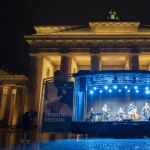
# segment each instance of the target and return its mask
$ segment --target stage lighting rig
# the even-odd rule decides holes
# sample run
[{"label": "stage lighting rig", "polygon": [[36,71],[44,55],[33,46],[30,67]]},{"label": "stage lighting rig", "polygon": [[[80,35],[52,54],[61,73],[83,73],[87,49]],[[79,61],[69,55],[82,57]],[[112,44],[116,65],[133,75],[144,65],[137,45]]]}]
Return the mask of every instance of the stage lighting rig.
[{"label": "stage lighting rig", "polygon": [[136,89],[138,89],[138,86],[133,87]]},{"label": "stage lighting rig", "polygon": [[101,93],[104,91],[100,90],[100,94]]},{"label": "stage lighting rig", "polygon": [[93,94],[94,93],[93,90],[90,90],[90,94]]},{"label": "stage lighting rig", "polygon": [[129,87],[127,86],[123,87],[126,89]]},{"label": "stage lighting rig", "polygon": [[127,90],[128,93],[130,93],[130,90]]},{"label": "stage lighting rig", "polygon": [[114,85],[114,89],[117,89],[117,87],[118,86]]}]

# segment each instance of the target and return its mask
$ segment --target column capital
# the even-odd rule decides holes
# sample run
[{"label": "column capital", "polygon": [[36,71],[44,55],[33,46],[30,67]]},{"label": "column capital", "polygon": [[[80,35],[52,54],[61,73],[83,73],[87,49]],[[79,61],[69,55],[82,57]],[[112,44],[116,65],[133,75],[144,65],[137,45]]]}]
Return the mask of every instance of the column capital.
[{"label": "column capital", "polygon": [[37,54],[29,53],[30,57],[35,57],[40,58],[45,57],[40,54],[38,52]]},{"label": "column capital", "polygon": [[100,54],[101,51],[100,48],[91,48],[89,52],[91,54]]},{"label": "column capital", "polygon": [[9,89],[10,89],[12,88],[8,86],[4,86],[3,89],[3,94],[7,94]]},{"label": "column capital", "polygon": [[99,56],[100,58],[101,54],[99,53],[95,54],[93,53],[89,53],[90,56]]},{"label": "column capital", "polygon": [[64,48],[66,47],[58,49],[58,52],[62,54],[66,54],[70,53],[71,50],[68,48]]},{"label": "column capital", "polygon": [[131,53],[127,55],[127,58],[129,58],[133,56],[139,56],[141,54],[139,53]]},{"label": "column capital", "polygon": [[69,53],[60,53],[60,56],[66,56],[71,57],[73,56]]},{"label": "column capital", "polygon": [[132,47],[130,53],[134,54],[138,54],[142,52],[141,51],[140,49],[136,47]]}]

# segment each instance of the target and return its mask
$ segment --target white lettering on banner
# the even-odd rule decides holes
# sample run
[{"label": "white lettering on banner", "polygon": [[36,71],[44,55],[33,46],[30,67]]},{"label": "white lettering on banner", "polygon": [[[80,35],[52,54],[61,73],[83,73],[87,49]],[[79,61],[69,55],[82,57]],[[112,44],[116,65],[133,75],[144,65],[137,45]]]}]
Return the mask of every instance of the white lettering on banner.
[{"label": "white lettering on banner", "polygon": [[45,113],[45,117],[67,117],[67,114],[65,113]]},{"label": "white lettering on banner", "polygon": [[65,118],[45,118],[45,122],[65,122]]}]

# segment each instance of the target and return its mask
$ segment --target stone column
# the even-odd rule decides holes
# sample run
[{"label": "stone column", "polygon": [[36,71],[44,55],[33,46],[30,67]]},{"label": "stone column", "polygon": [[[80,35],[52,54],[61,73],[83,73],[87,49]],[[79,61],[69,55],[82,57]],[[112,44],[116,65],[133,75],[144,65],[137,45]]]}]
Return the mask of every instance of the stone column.
[{"label": "stone column", "polygon": [[129,70],[139,70],[140,69],[139,66],[139,55],[137,54],[131,54],[129,57]]},{"label": "stone column", "polygon": [[101,62],[100,55],[98,54],[91,54],[91,71],[100,71],[101,69]]},{"label": "stone column", "polygon": [[[60,75],[66,75],[71,73],[71,57],[67,54],[62,54],[61,57],[60,71]],[[63,81],[68,81],[68,79],[63,79]]]},{"label": "stone column", "polygon": [[13,114],[12,126],[16,126],[21,125],[22,116],[24,112],[24,107],[26,92],[26,87],[17,87],[16,97],[15,102]]},{"label": "stone column", "polygon": [[[37,111],[38,114],[39,112],[39,108],[41,97],[41,92],[42,86],[41,88],[42,80],[43,64],[43,57],[37,54],[30,54],[31,58],[30,65],[30,71],[28,85],[28,111],[32,110]],[[39,117],[36,117],[33,124],[36,124],[37,126],[37,118]]]},{"label": "stone column", "polygon": [[6,101],[8,89],[9,88],[4,86],[3,89],[2,97],[1,104],[2,106],[0,108],[0,120],[4,118],[4,114],[5,110]]},{"label": "stone column", "polygon": [[15,88],[13,89],[12,90],[11,100],[10,109],[9,118],[8,122],[8,126],[11,126],[12,125],[13,115],[15,105],[16,95],[16,88]]},{"label": "stone column", "polygon": [[4,123],[4,126],[8,126],[9,116],[10,112],[11,98],[12,92],[12,88],[10,87],[6,87],[6,93],[7,91],[6,96],[6,101],[4,113],[4,119],[3,117],[4,121],[3,119]]},{"label": "stone column", "polygon": [[2,99],[3,91],[3,87],[0,87],[0,105],[2,103]]}]

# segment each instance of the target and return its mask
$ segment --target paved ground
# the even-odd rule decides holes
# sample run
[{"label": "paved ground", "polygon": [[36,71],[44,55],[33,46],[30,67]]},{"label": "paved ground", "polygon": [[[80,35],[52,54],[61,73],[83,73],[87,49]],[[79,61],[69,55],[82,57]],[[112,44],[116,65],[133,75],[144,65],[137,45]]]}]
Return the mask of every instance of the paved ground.
[{"label": "paved ground", "polygon": [[31,135],[31,141],[29,144],[25,139],[24,143],[21,143],[21,131],[20,129],[16,130],[10,129],[0,129],[0,150],[150,150],[150,140],[149,138],[141,139],[112,139],[108,138],[88,137],[77,136],[70,134],[72,133],[47,133],[37,134],[36,130],[32,128]]}]

